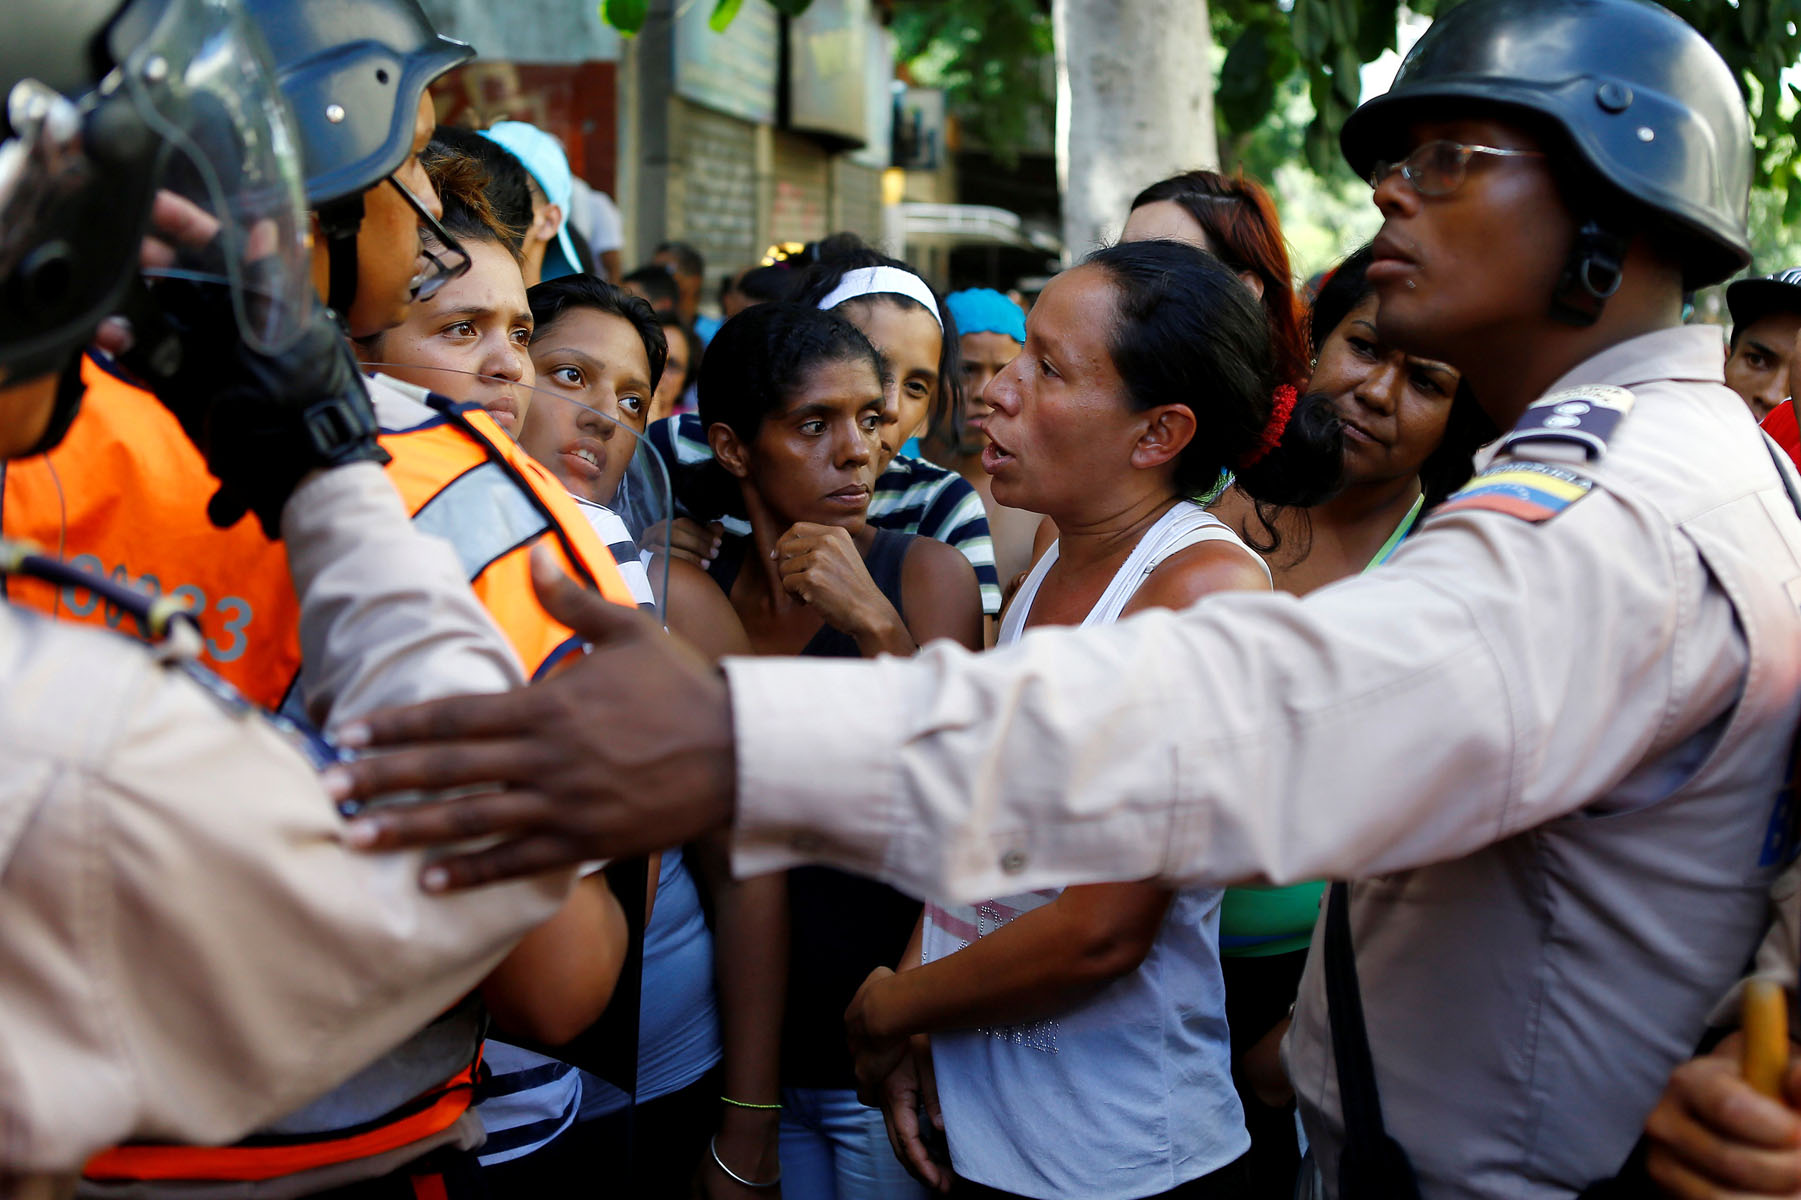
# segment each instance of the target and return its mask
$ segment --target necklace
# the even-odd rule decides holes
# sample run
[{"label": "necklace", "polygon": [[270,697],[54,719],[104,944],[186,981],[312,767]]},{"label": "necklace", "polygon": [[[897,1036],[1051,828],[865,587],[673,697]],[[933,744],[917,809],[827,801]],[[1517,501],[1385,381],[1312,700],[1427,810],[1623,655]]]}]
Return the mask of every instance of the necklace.
[{"label": "necklace", "polygon": [[1408,511],[1388,538],[1363,570],[1367,571],[1382,564],[1393,554],[1400,544],[1409,534],[1423,507],[1424,496],[1423,491],[1415,499]]}]

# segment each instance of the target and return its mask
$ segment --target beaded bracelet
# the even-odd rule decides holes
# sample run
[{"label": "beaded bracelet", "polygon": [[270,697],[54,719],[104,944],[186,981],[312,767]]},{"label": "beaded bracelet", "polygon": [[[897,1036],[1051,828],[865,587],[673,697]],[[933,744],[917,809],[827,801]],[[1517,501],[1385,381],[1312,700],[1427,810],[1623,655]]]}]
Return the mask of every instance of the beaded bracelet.
[{"label": "beaded bracelet", "polygon": [[779,1110],[783,1107],[780,1103],[765,1104],[745,1102],[722,1095],[719,1098],[721,1102],[731,1106],[743,1109],[768,1111]]},{"label": "beaded bracelet", "polygon": [[739,1175],[723,1162],[717,1151],[717,1135],[714,1135],[709,1144],[711,1156],[716,1166],[731,1179],[742,1186],[754,1189],[771,1189],[779,1186],[781,1179],[779,1167],[775,1178],[765,1182],[755,1182]]}]

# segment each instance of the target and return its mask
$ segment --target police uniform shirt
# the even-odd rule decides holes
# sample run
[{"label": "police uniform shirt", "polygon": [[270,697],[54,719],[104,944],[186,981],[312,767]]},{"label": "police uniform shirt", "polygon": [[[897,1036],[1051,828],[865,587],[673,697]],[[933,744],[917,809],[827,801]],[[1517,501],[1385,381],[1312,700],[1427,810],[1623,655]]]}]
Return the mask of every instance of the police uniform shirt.
[{"label": "police uniform shirt", "polygon": [[[1801,529],[1753,422],[1723,382],[1717,330],[1675,327],[1618,344],[1572,370],[1552,391],[1599,383],[1629,388],[1637,401],[1598,461],[1553,464],[1570,476],[1538,514],[1448,503],[1381,569],[1300,598],[1239,593],[1089,631],[1035,630],[1012,649],[977,657],[941,644],[906,662],[729,661],[739,769],[735,865],[743,873],[826,860],[935,897],[957,900],[1102,880],[1158,878],[1178,886],[1356,876],[1351,912],[1373,1053],[1389,1129],[1411,1153],[1427,1196],[1567,1196],[1618,1167],[1672,1066],[1692,1050],[1708,1009],[1738,974],[1755,944],[1785,822],[1775,808],[1801,695]],[[1308,1129],[1331,1181],[1339,1118],[1321,984],[1310,967],[1287,1054]]]},{"label": "police uniform shirt", "polygon": [[[0,1190],[22,1175],[72,1174],[98,1149],[131,1139],[224,1143],[318,1095],[417,1030],[471,989],[525,932],[557,911],[569,886],[566,873],[443,898],[419,889],[422,854],[358,854],[340,842],[341,822],[309,762],[263,718],[229,705],[124,638],[0,606],[0,926],[0,1012]],[[283,530],[300,605],[309,695],[338,716],[429,695],[505,689],[522,681],[518,662],[472,595],[450,550],[415,531],[380,467],[363,463],[312,475],[284,509]]]}]

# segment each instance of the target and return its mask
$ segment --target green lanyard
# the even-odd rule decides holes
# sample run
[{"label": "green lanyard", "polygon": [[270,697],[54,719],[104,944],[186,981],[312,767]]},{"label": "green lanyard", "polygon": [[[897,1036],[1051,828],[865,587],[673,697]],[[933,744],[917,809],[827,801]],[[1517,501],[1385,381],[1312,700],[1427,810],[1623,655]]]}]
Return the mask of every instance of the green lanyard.
[{"label": "green lanyard", "polygon": [[1415,500],[1403,519],[1363,570],[1367,572],[1387,561],[1410,532],[1423,507],[1424,496],[1422,492]]}]

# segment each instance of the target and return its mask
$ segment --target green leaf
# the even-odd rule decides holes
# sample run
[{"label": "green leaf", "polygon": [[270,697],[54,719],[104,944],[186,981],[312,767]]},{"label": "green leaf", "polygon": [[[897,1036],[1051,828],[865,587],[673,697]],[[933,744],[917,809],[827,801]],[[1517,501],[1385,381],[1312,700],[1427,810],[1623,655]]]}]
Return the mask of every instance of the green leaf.
[{"label": "green leaf", "polygon": [[1358,14],[1355,7],[1356,0],[1325,0],[1328,16],[1328,28],[1333,47],[1342,50],[1353,50],[1356,38]]},{"label": "green leaf", "polygon": [[1334,120],[1330,125],[1324,113],[1309,125],[1306,136],[1306,156],[1310,166],[1320,175],[1327,175],[1342,163],[1336,131],[1340,122]]},{"label": "green leaf", "polygon": [[1325,0],[1294,0],[1291,16],[1291,24],[1296,50],[1304,65],[1311,69],[1317,66],[1324,58],[1330,38],[1328,25],[1329,17],[1325,10]]},{"label": "green leaf", "polygon": [[709,28],[718,34],[726,31],[742,7],[743,0],[718,0],[709,19]]},{"label": "green leaf", "polygon": [[604,0],[601,10],[602,19],[622,33],[629,35],[638,33],[643,27],[648,11],[648,0]]},{"label": "green leaf", "polygon": [[1385,51],[1394,47],[1398,18],[1398,0],[1363,0],[1357,23],[1356,50],[1362,62],[1372,61]]},{"label": "green leaf", "polygon": [[1792,168],[1783,174],[1787,177],[1773,180],[1776,185],[1786,188],[1786,197],[1783,205],[1781,223],[1786,226],[1791,226],[1801,219],[1801,186],[1797,186],[1795,173]]},{"label": "green leaf", "polygon": [[1360,62],[1355,47],[1348,45],[1340,45],[1336,49],[1333,65],[1333,91],[1344,106],[1346,115],[1357,106],[1361,96]]},{"label": "green leaf", "polygon": [[1230,131],[1246,131],[1260,123],[1273,107],[1278,80],[1272,68],[1273,58],[1268,34],[1264,28],[1254,25],[1245,30],[1230,49],[1221,67],[1215,100],[1220,116]]},{"label": "green leaf", "polygon": [[1764,5],[1757,0],[1739,0],[1738,7],[1739,24],[1747,44],[1756,46],[1763,31],[1762,27],[1768,14]]}]

